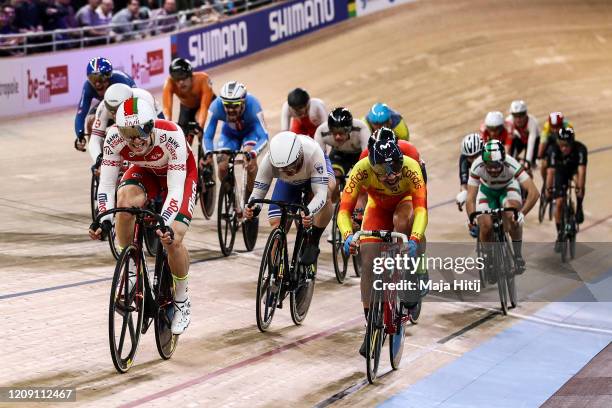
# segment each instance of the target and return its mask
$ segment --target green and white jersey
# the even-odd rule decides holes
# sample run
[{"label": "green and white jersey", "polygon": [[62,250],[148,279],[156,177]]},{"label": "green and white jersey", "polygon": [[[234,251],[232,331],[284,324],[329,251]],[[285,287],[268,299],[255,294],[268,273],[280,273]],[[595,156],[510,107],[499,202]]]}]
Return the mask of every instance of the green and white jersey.
[{"label": "green and white jersey", "polygon": [[500,189],[504,189],[515,179],[520,183],[526,181],[529,177],[521,164],[517,160],[506,154],[503,171],[496,177],[492,177],[486,170],[482,157],[477,158],[473,163],[470,169],[470,173],[468,181],[468,185],[477,186],[483,185],[489,188],[498,190]]}]

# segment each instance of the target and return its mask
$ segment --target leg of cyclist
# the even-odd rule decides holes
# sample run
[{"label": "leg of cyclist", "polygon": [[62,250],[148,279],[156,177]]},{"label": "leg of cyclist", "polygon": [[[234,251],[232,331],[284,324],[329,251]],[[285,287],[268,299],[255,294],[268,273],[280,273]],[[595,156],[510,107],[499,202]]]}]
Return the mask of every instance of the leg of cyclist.
[{"label": "leg of cyclist", "polygon": [[554,173],[554,185],[553,196],[555,199],[555,208],[554,215],[557,232],[557,237],[555,245],[555,251],[560,252],[562,247],[561,246],[563,239],[563,214],[565,207],[565,200],[571,175],[569,175],[561,168],[557,168]]},{"label": "leg of cyclist", "polygon": [[245,196],[249,197],[252,191],[258,168],[257,161],[257,153],[262,151],[262,150],[268,141],[268,135],[261,130],[257,130],[242,140],[242,150],[251,153],[251,159],[246,164],[245,168],[247,172],[247,182]]},{"label": "leg of cyclist", "polygon": [[578,165],[577,171],[575,175],[576,195],[577,204],[576,213],[576,221],[578,224],[582,224],[584,220],[583,208],[582,205],[584,199],[586,183],[586,165]]},{"label": "leg of cyclist", "polygon": [[[489,283],[494,284],[496,281],[496,275],[492,272],[491,257],[492,257],[491,250],[492,233],[493,229],[492,220],[491,216],[487,214],[478,216],[477,221],[479,232],[479,238],[482,245],[482,254],[484,259],[485,273]],[[481,185],[478,192],[476,200],[476,211],[486,211],[492,209],[490,207],[497,208],[495,197],[488,197],[483,190],[483,185]]]},{"label": "leg of cyclist", "polygon": [[[225,125],[222,131],[216,147],[217,150],[223,150],[236,151],[240,150],[241,145],[241,141],[232,136],[228,133],[225,133]],[[218,172],[218,176],[220,181],[224,180],[225,176],[227,175],[229,159],[227,155],[222,154],[217,156]]]},{"label": "leg of cyclist", "polygon": [[[136,165],[132,165],[124,174],[117,190],[117,207],[144,207],[147,197],[147,192],[150,197],[156,197],[160,190],[158,180],[146,169]],[[133,238],[135,216],[128,213],[117,213],[115,219],[115,228],[119,245],[119,251],[129,245]]]},{"label": "leg of cyclist", "polygon": [[[525,269],[525,262],[522,256],[522,225],[514,221],[512,213],[504,213],[504,226],[511,236],[514,255],[515,256],[516,270],[518,274],[522,274]],[[506,195],[502,199],[502,204],[504,208],[509,207],[511,208],[522,209],[522,199],[521,190],[518,181],[514,180],[510,184],[506,189]]]}]

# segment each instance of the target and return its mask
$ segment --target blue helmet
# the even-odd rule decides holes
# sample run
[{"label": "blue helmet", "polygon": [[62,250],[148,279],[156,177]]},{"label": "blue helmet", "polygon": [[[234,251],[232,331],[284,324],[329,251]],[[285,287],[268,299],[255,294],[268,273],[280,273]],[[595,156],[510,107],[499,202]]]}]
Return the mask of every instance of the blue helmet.
[{"label": "blue helmet", "polygon": [[95,57],[90,60],[87,66],[87,74],[88,78],[91,74],[98,75],[111,76],[113,69],[111,62],[107,59],[102,57]]},{"label": "blue helmet", "polygon": [[387,105],[382,103],[375,103],[372,107],[368,113],[367,118],[368,121],[373,124],[386,124],[391,117],[391,111]]}]

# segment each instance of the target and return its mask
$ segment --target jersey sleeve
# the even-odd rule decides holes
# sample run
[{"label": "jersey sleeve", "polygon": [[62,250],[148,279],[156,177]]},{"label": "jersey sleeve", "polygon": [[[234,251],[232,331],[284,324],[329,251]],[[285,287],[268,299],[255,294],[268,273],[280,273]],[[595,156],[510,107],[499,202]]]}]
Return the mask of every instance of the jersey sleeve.
[{"label": "jersey sleeve", "polygon": [[208,113],[208,110],[212,100],[213,91],[212,90],[212,82],[208,76],[206,75],[202,77],[200,106],[196,114],[196,120],[201,128],[205,126]]},{"label": "jersey sleeve", "polygon": [[311,106],[309,114],[309,118],[314,125],[318,126],[326,122],[326,119],[328,115],[327,110],[323,101],[315,98],[316,99],[311,99]]},{"label": "jersey sleeve", "polygon": [[368,141],[370,137],[370,132],[368,127],[367,124],[362,121],[356,118],[353,122],[353,126],[359,127],[359,146],[361,151],[362,151],[368,148]]},{"label": "jersey sleeve", "polygon": [[322,150],[318,149],[317,148],[312,159],[312,166],[310,170],[310,176],[311,190],[314,195],[308,206],[311,215],[317,214],[323,207],[327,201],[328,185],[328,177],[325,156]]},{"label": "jersey sleeve", "polygon": [[393,130],[399,140],[404,140],[409,141],[410,138],[409,131],[408,127],[403,118],[401,118],[400,122],[397,124]]},{"label": "jersey sleeve", "polygon": [[321,125],[317,127],[317,128],[314,135],[314,141],[320,146],[321,150],[325,153],[327,152],[327,147],[324,142],[322,134],[324,126],[325,125]]},{"label": "jersey sleeve", "polygon": [[173,96],[173,89],[172,80],[169,76],[165,82],[163,88],[162,100],[163,106],[163,112],[166,120],[172,120]]},{"label": "jersey sleeve", "polygon": [[406,176],[411,182],[412,201],[414,217],[410,239],[420,241],[423,239],[428,222],[427,201],[427,190],[419,163],[415,160],[404,155],[404,164],[407,169]]},{"label": "jersey sleeve", "polygon": [[291,117],[288,103],[285,101],[282,106],[281,110],[280,125],[280,131],[285,131],[289,130],[290,123]]},{"label": "jersey sleeve", "polygon": [[217,126],[217,122],[221,119],[219,112],[220,107],[219,106],[221,103],[219,99],[211,104],[210,111],[210,120],[205,130],[203,137],[204,153],[214,150],[214,143],[213,141],[215,134]]},{"label": "jersey sleeve", "polygon": [[586,167],[588,160],[588,152],[587,148],[583,144],[579,144],[578,153],[578,165],[585,165]]},{"label": "jersey sleeve", "polygon": [[338,214],[337,223],[343,238],[346,239],[346,237],[353,233],[352,214],[358,200],[359,194],[363,187],[367,187],[368,173],[369,164],[368,159],[363,159],[356,163],[351,172],[344,189],[341,194],[341,200]]},{"label": "jersey sleeve", "polygon": [[264,156],[259,166],[254,184],[253,190],[250,197],[249,196],[249,201],[256,199],[261,199],[265,197],[271,185],[273,178],[273,169],[270,162],[269,153],[268,151]]},{"label": "jersey sleeve", "polygon": [[535,160],[535,151],[536,139],[540,136],[539,131],[539,126],[538,122],[536,118],[532,116],[528,116],[528,130],[529,134],[527,144],[526,160],[530,163],[533,163]]},{"label": "jersey sleeve", "polygon": [[469,174],[470,168],[469,163],[466,156],[462,154],[459,159],[459,174],[460,184],[463,185],[467,185],[468,183]]},{"label": "jersey sleeve", "polygon": [[[187,143],[181,128],[177,126],[177,131],[167,131],[168,140],[163,147],[169,154],[167,173],[167,184],[168,192],[161,213],[166,225],[170,225],[178,214],[183,198],[185,183],[187,172],[187,160],[188,152]],[[172,146],[171,149],[166,146]]]},{"label": "jersey sleeve", "polygon": [[110,116],[104,104],[105,103],[100,103],[97,108],[89,143],[89,153],[94,163],[101,152],[102,154],[102,149],[106,133],[107,125]]},{"label": "jersey sleeve", "polygon": [[[103,155],[103,159],[101,165],[97,199],[98,205],[98,209],[100,213],[114,208],[115,204],[115,192],[117,180],[122,162],[120,154],[121,149],[126,145],[125,141],[120,136],[116,127],[110,127],[108,137],[104,140]],[[102,219],[104,221],[113,219],[110,214]]]},{"label": "jersey sleeve", "polygon": [[523,183],[524,182],[528,179],[530,178],[524,167],[520,164],[517,160],[510,156],[506,156],[506,161],[509,162],[512,167],[516,169],[513,176],[519,183]]},{"label": "jersey sleeve", "polygon": [[75,118],[75,134],[78,138],[80,135],[84,135],[85,129],[85,119],[91,106],[91,104],[93,97],[93,92],[88,82],[86,81],[83,87],[80,100],[78,106],[77,112]]},{"label": "jersey sleeve", "polygon": [[480,173],[483,166],[482,161],[479,157],[478,159],[473,162],[472,165],[469,170],[468,186],[476,186],[476,187],[480,186],[481,182],[481,173]]}]

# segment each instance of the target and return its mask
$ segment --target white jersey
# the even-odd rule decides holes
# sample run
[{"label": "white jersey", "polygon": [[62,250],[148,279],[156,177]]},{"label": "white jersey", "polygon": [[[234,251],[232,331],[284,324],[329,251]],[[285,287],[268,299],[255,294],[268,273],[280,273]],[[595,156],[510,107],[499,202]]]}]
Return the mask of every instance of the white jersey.
[{"label": "white jersey", "polygon": [[325,122],[318,127],[315,133],[314,139],[320,146],[323,151],[327,153],[327,146],[331,146],[332,150],[335,150],[347,153],[359,153],[368,148],[368,141],[371,133],[366,123],[359,119],[353,119],[353,125],[347,141],[342,144],[338,144],[329,130],[328,124]]},{"label": "white jersey", "polygon": [[517,160],[506,154],[503,171],[496,177],[492,177],[486,170],[482,157],[478,157],[473,163],[470,169],[470,173],[468,181],[468,185],[474,186],[478,186],[481,184],[489,188],[497,190],[505,189],[507,187],[515,180],[521,183],[525,182],[530,177]]},{"label": "white jersey", "polygon": [[[101,152],[109,121],[114,119],[106,107],[104,101],[101,101],[97,108],[89,142],[88,149],[91,157],[94,163]],[[150,92],[139,88],[132,88],[133,96],[148,101],[154,108],[158,116],[162,111],[162,107],[157,102]]]},{"label": "white jersey", "polygon": [[521,130],[515,128],[512,115],[508,115],[505,120],[507,124],[510,137],[513,138],[520,138],[527,146],[525,159],[532,164],[535,160],[535,143],[540,134],[539,129],[539,124],[534,115],[528,114],[528,121],[525,129]]},{"label": "white jersey", "polygon": [[[324,103],[321,99],[315,98],[310,98],[309,102],[310,104],[308,114],[308,119],[314,126],[318,126],[326,121],[328,114]],[[290,126],[291,118],[295,117],[294,113],[290,108],[287,101],[285,101],[282,106],[280,131],[284,131],[289,130]]]},{"label": "white jersey", "polygon": [[104,153],[101,168],[100,181],[98,191],[98,207],[100,212],[114,208],[115,202],[115,192],[119,171],[124,160],[150,170],[157,176],[167,178],[167,196],[161,213],[167,226],[171,223],[178,213],[180,205],[176,203],[182,203],[187,172],[195,168],[195,160],[182,131],[174,122],[157,119],[153,131],[154,146],[143,156],[136,156],[129,148],[126,141],[120,134],[116,125],[109,127],[103,149]]},{"label": "white jersey", "polygon": [[301,169],[294,176],[288,176],[284,174],[271,164],[269,156],[269,151],[265,154],[259,166],[255,182],[253,191],[249,200],[264,198],[269,189],[274,178],[279,179],[289,184],[300,185],[310,182],[311,187],[314,197],[308,205],[308,209],[312,215],[316,214],[325,204],[327,200],[328,176],[328,172],[324,155],[318,144],[313,141],[310,137],[302,135],[298,135],[302,143],[304,159]]}]

